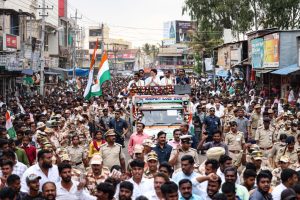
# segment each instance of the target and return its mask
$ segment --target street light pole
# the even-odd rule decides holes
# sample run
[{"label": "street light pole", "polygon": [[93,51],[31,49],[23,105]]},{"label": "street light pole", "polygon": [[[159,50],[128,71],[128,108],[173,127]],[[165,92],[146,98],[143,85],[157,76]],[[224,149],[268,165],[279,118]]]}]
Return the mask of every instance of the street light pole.
[{"label": "street light pole", "polygon": [[45,32],[45,15],[46,17],[45,8],[45,0],[43,0],[42,3],[42,27],[41,46],[41,55],[40,59],[41,63],[40,78],[40,95],[44,96],[44,69],[45,65],[44,48]]},{"label": "street light pole", "polygon": [[44,82],[45,80],[44,75],[45,61],[44,52],[45,28],[45,17],[49,16],[47,15],[45,11],[49,9],[53,9],[53,5],[52,8],[46,7],[46,5],[45,0],[43,0],[42,3],[42,7],[37,8],[42,10],[42,14],[40,15],[42,18],[42,27],[41,44],[41,51],[40,60],[41,64],[40,75],[40,95],[44,96]]}]

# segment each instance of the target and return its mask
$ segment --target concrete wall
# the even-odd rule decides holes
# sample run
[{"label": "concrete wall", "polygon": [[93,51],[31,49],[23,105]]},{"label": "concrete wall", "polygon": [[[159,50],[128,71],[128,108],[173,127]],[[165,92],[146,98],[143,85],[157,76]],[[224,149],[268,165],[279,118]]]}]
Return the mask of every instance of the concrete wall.
[{"label": "concrete wall", "polygon": [[299,37],[300,35],[300,31],[293,31],[289,32],[280,32],[280,37],[279,35],[280,41],[280,45],[279,43],[280,49],[279,48],[280,56],[279,54],[280,57],[279,68],[283,68],[293,64],[297,64],[298,62],[298,41],[297,37]]}]

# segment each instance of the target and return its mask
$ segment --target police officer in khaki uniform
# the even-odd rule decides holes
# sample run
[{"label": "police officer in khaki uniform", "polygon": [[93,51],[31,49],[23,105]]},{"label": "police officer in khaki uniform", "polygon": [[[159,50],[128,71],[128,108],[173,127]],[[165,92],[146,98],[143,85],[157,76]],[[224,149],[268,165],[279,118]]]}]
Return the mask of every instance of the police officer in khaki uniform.
[{"label": "police officer in khaki uniform", "polygon": [[85,150],[83,146],[79,145],[79,136],[77,135],[73,135],[72,138],[72,145],[67,147],[66,149],[68,154],[72,159],[72,167],[82,171],[85,171],[85,165],[87,165],[87,155]]},{"label": "police officer in khaki uniform", "polygon": [[291,126],[291,122],[292,121],[289,120],[285,121],[283,128],[282,128],[279,130],[278,131],[277,139],[279,139],[278,137],[282,134],[286,134],[288,136],[292,136]]},{"label": "police officer in khaki uniform", "polygon": [[284,113],[276,119],[276,130],[279,131],[284,128],[285,122],[288,121],[289,118],[287,113],[286,112]]},{"label": "police officer in khaki uniform", "polygon": [[288,168],[290,163],[289,162],[289,157],[284,155],[285,156],[281,156],[279,160],[279,166],[272,171],[272,178],[271,185],[273,188],[280,184],[281,182],[281,173],[283,169],[287,169]]},{"label": "police officer in khaki uniform", "polygon": [[258,123],[259,119],[263,118],[262,117],[261,112],[261,106],[258,104],[254,106],[254,110],[255,109],[251,115],[250,118],[251,127],[252,131],[252,135],[255,135],[256,131],[258,127]]},{"label": "police officer in khaki uniform", "polygon": [[169,162],[174,168],[174,170],[181,168],[181,158],[185,155],[191,155],[194,159],[196,164],[199,164],[199,156],[196,149],[191,148],[192,139],[191,141],[192,136],[190,135],[182,135],[181,137],[180,135],[181,145],[177,148],[173,149],[170,156]]},{"label": "police officer in khaki uniform", "polygon": [[272,148],[274,140],[274,134],[275,130],[270,126],[270,119],[266,117],[266,118],[263,119],[263,126],[257,128],[255,135],[255,140],[258,145],[262,151],[264,155],[264,157],[268,157],[269,154]]},{"label": "police officer in khaki uniform", "polygon": [[228,104],[226,110],[224,112],[224,127],[223,125],[224,129],[223,129],[225,134],[226,133],[230,130],[230,124],[229,124],[232,120],[233,122],[235,118],[233,110],[233,106],[232,104]]},{"label": "police officer in khaki uniform", "polygon": [[297,162],[289,166],[290,168],[295,170],[298,171],[300,170],[300,149],[298,146],[297,150],[297,154],[298,158]]},{"label": "police officer in khaki uniform", "polygon": [[109,174],[109,169],[107,168],[103,168],[102,163],[102,159],[100,155],[98,154],[94,154],[91,160],[90,166],[91,164],[91,169],[87,172],[86,176],[86,180],[87,180],[86,186],[89,191],[91,195],[95,195],[97,191],[96,188],[99,183],[104,182],[107,178]]},{"label": "police officer in khaki uniform", "polygon": [[[267,113],[268,111],[268,117],[270,120],[270,125],[275,131],[276,127],[276,122],[274,118],[274,111],[272,109],[268,109]],[[263,126],[263,118],[261,118],[258,122],[258,127]]]},{"label": "police officer in khaki uniform", "polygon": [[119,144],[115,142],[116,140],[116,134],[112,128],[105,133],[105,138],[107,142],[100,147],[100,154],[103,161],[103,166],[108,167],[110,170],[113,165],[120,165],[123,173],[127,172],[126,171],[125,161],[125,157],[124,153],[122,149],[122,145]]},{"label": "police officer in khaki uniform", "polygon": [[148,153],[147,160],[147,167],[144,171],[144,176],[142,177],[149,179],[151,179],[155,177],[153,176],[157,173],[158,169],[158,157],[156,153],[154,152],[156,151],[150,151],[152,152]]},{"label": "police officer in khaki uniform", "polygon": [[[251,157],[249,162],[253,163],[255,165],[256,169],[256,173],[258,174],[263,170],[270,170],[270,168],[264,164],[263,165],[264,159],[263,154],[261,150],[254,150],[253,152],[252,150],[250,157]],[[245,167],[242,172],[240,178],[242,183],[244,181],[243,179],[243,175],[246,169]]]},{"label": "police officer in khaki uniform", "polygon": [[296,150],[294,146],[295,146],[295,138],[292,136],[288,136],[286,140],[286,147],[281,148],[278,153],[278,155],[275,161],[277,167],[278,165],[278,163],[281,156],[285,155],[289,157],[289,160],[291,165],[297,162],[298,160],[297,150]]},{"label": "police officer in khaki uniform", "polygon": [[279,141],[274,143],[271,151],[269,155],[269,162],[271,166],[271,167],[275,168],[275,158],[277,157],[279,150],[280,149],[285,147],[286,145],[286,143],[285,142],[287,137],[286,134],[281,134],[279,137]]},{"label": "police officer in khaki uniform", "polygon": [[231,121],[230,124],[230,132],[227,133],[225,137],[225,143],[228,147],[229,152],[229,156],[233,159],[233,163],[237,158],[240,153],[243,149],[243,147],[245,143],[244,135],[243,132],[237,131],[237,124],[235,121]]},{"label": "police officer in khaki uniform", "polygon": [[[82,171],[75,168],[72,168],[71,171],[72,180],[75,181],[80,182],[80,178],[83,173]],[[71,165],[72,165],[71,159],[69,155],[66,153],[64,154],[59,155],[60,161],[63,163],[67,163]]]}]

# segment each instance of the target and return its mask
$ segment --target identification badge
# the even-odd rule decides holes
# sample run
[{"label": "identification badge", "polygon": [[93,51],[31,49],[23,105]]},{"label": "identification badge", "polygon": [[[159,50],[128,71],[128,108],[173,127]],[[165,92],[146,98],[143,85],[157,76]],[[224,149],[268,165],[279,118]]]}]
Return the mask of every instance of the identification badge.
[{"label": "identification badge", "polygon": [[241,139],[242,138],[238,137],[236,139],[237,142],[241,141]]}]

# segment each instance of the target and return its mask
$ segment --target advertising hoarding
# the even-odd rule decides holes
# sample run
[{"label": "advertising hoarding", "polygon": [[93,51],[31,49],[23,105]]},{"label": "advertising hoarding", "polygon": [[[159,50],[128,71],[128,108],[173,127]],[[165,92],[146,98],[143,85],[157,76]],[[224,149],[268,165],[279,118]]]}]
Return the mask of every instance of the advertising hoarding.
[{"label": "advertising hoarding", "polygon": [[181,43],[190,42],[192,38],[191,37],[191,33],[196,30],[196,26],[195,22],[189,21],[176,21],[176,43]]},{"label": "advertising hoarding", "polygon": [[264,57],[263,66],[267,68],[274,67],[279,67],[279,33],[273,33],[275,34],[271,34],[264,37]]},{"label": "advertising hoarding", "polygon": [[224,46],[219,48],[218,49],[218,58],[217,65],[226,69],[230,69],[230,50],[231,52],[230,46]]},{"label": "advertising hoarding", "polygon": [[262,38],[256,38],[258,39],[251,40],[252,52],[251,50],[252,63],[252,67],[255,68],[261,68],[263,67],[264,55],[264,39]]},{"label": "advertising hoarding", "polygon": [[172,45],[176,43],[176,22],[174,21],[167,21],[169,22],[165,22],[163,28],[163,45],[165,46]]}]

